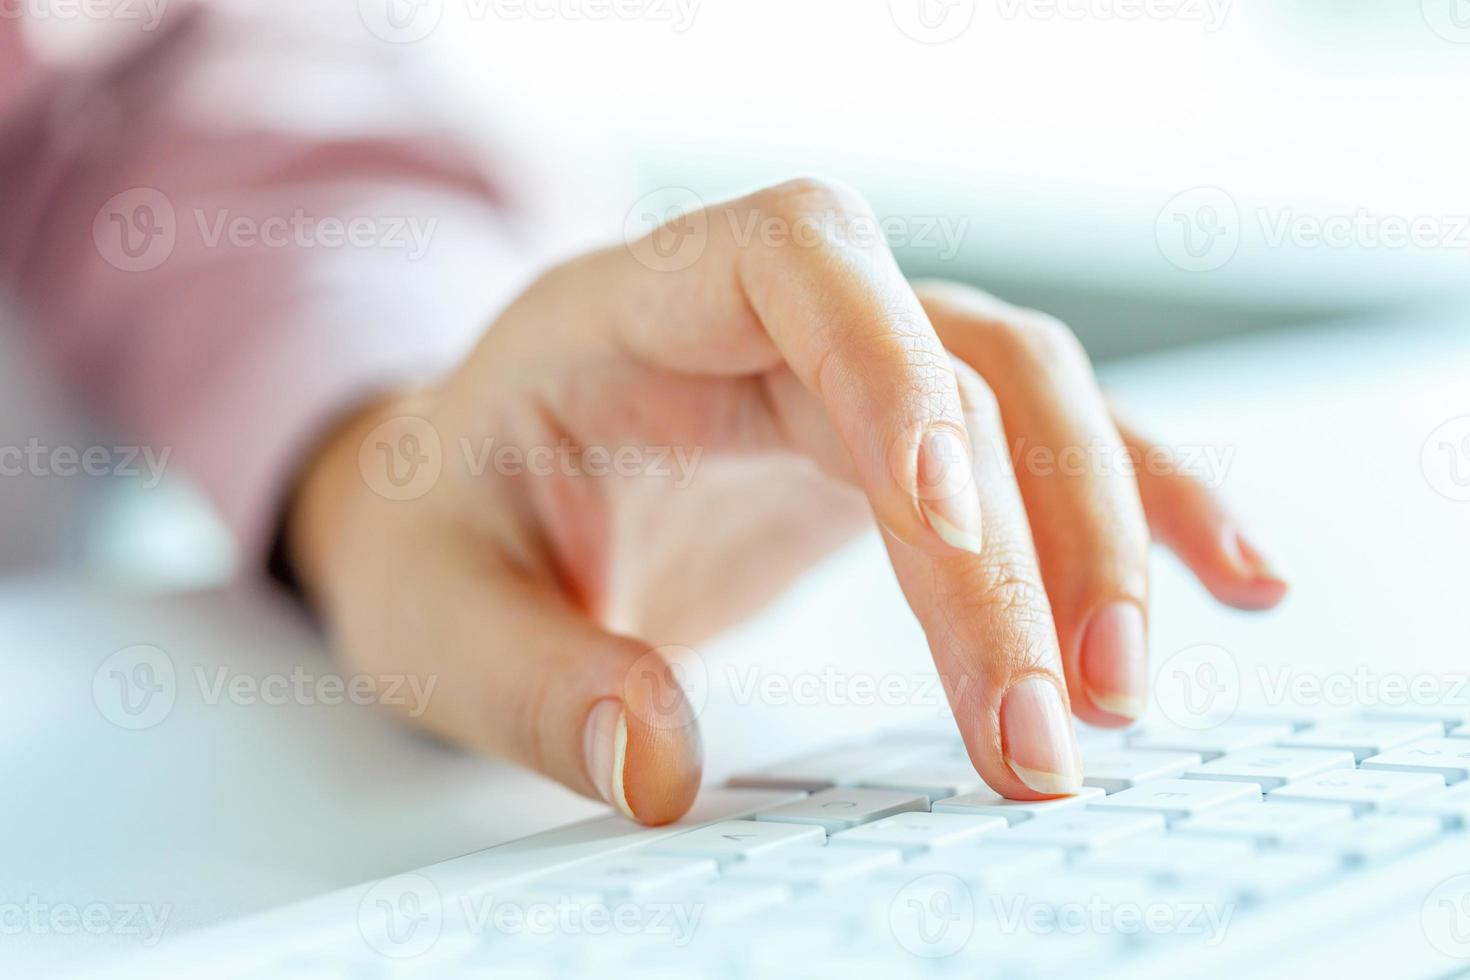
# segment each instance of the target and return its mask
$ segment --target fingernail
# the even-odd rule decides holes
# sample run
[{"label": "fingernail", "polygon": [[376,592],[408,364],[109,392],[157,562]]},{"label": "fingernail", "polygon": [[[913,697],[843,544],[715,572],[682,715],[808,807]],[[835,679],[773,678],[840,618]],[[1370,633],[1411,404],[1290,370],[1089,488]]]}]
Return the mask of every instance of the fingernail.
[{"label": "fingernail", "polygon": [[1226,547],[1237,565],[1247,577],[1260,581],[1284,584],[1284,580],[1275,572],[1261,553],[1238,531],[1227,532]]},{"label": "fingernail", "polygon": [[981,516],[979,500],[974,484],[971,455],[965,441],[949,427],[937,426],[925,432],[918,454],[918,502],[928,524],[939,537],[952,547],[972,553],[981,552]]},{"label": "fingernail", "polygon": [[1043,677],[1030,677],[1012,686],[1004,697],[1000,711],[1003,749],[1007,763],[1022,782],[1035,792],[1053,795],[1074,794],[1080,790],[1082,779],[1080,756],[1070,718],[1056,685]]},{"label": "fingernail", "polygon": [[604,801],[614,806],[628,819],[635,819],[625,795],[624,778],[627,738],[627,726],[623,705],[617,699],[605,699],[596,703],[589,714],[584,731],[584,756],[587,775]]},{"label": "fingernail", "polygon": [[1141,717],[1147,708],[1147,646],[1146,629],[1141,609],[1132,602],[1118,602],[1103,607],[1094,614],[1084,633],[1081,651],[1081,670],[1085,689],[1092,703],[1101,710],[1131,720]]}]

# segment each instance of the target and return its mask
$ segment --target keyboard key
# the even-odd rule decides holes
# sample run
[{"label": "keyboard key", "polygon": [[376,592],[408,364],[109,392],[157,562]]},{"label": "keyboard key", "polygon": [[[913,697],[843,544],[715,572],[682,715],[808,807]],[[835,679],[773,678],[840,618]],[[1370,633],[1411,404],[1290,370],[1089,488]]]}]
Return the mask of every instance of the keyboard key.
[{"label": "keyboard key", "polygon": [[829,843],[834,846],[885,846],[899,849],[907,855],[954,846],[1006,829],[1007,823],[1002,817],[945,813],[911,812],[888,817],[833,835]]},{"label": "keyboard key", "polygon": [[1441,793],[1435,793],[1413,800],[1394,809],[1395,813],[1410,816],[1427,816],[1439,819],[1446,828],[1457,829],[1470,827],[1470,783],[1461,783]]},{"label": "keyboard key", "polygon": [[967,793],[984,788],[984,782],[966,756],[960,760],[941,760],[937,762],[923,762],[890,770],[862,779],[859,783],[860,787],[901,791],[922,795],[933,801]]},{"label": "keyboard key", "polygon": [[1104,728],[1090,725],[1080,721],[1074,721],[1074,730],[1080,746],[1085,750],[1092,749],[1102,750],[1125,747],[1129,732],[1115,728]]},{"label": "keyboard key", "polygon": [[1080,808],[1088,801],[1104,797],[1103,791],[1094,787],[1084,787],[1077,795],[1035,802],[1008,800],[988,788],[975,792],[935,802],[932,807],[933,812],[1003,816],[1010,824],[1014,825],[1041,815]]},{"label": "keyboard key", "polygon": [[1203,869],[1253,859],[1257,853],[1253,841],[1188,835],[1170,834],[1163,837],[1151,837],[1122,843],[1087,853],[1081,862],[1085,868],[1147,875],[1157,880],[1173,883],[1191,880]]},{"label": "keyboard key", "polygon": [[1438,773],[1449,783],[1458,783],[1470,778],[1470,739],[1432,738],[1399,747],[1364,760],[1360,768],[1377,770]]},{"label": "keyboard key", "polygon": [[[1470,720],[1470,705],[1456,705],[1409,704],[1395,707],[1377,706],[1363,709],[1361,713],[1363,717],[1376,720],[1419,722],[1434,722],[1443,726],[1448,732],[1466,725]],[[1470,738],[1470,730],[1465,735]]]},{"label": "keyboard key", "polygon": [[1189,770],[1184,774],[1185,778],[1253,782],[1265,790],[1277,788],[1289,782],[1334,769],[1353,768],[1355,760],[1352,753],[1342,750],[1293,749],[1270,747],[1229,754]]},{"label": "keyboard key", "polygon": [[1279,740],[1280,745],[1289,747],[1344,750],[1353,752],[1356,760],[1360,761],[1402,745],[1419,740],[1443,735],[1443,726],[1434,722],[1406,722],[1363,720],[1347,720],[1315,727]]},{"label": "keyboard key", "polygon": [[1298,731],[1334,720],[1342,712],[1325,709],[1302,708],[1300,709],[1282,707],[1257,710],[1243,709],[1236,711],[1231,719],[1232,723],[1262,726],[1286,726],[1292,731]]},{"label": "keyboard key", "polygon": [[783,851],[770,857],[733,865],[727,872],[728,877],[777,881],[802,889],[819,888],[864,877],[887,866],[899,864],[902,858],[900,850],[875,847],[831,847],[804,846]]},{"label": "keyboard key", "polygon": [[754,879],[741,879],[727,875],[670,895],[666,902],[669,906],[700,910],[698,922],[699,927],[724,925],[744,919],[790,901],[793,893],[789,885],[779,882]]},{"label": "keyboard key", "polygon": [[1090,849],[1117,843],[1137,835],[1162,832],[1165,820],[1158,813],[1104,812],[1089,808],[1042,816],[1013,828],[995,838],[996,844],[1045,845],[1073,850]]},{"label": "keyboard key", "polygon": [[1444,787],[1443,778],[1437,774],[1354,770],[1335,770],[1294,782],[1270,792],[1271,801],[1314,803],[1337,803],[1350,805],[1359,813],[1386,810]]},{"label": "keyboard key", "polygon": [[1007,881],[993,891],[988,904],[1000,911],[1019,897],[1026,906],[1044,905],[1059,909],[1071,906],[1074,910],[1089,907],[1128,907],[1141,909],[1159,902],[1160,885],[1147,875],[1130,872],[1120,873],[1079,865]]},{"label": "keyboard key", "polygon": [[1123,748],[1101,749],[1094,750],[1083,747],[1084,785],[1101,789],[1106,793],[1115,793],[1149,780],[1173,777],[1200,763],[1201,757],[1194,753],[1136,750]]},{"label": "keyboard key", "polygon": [[538,886],[594,891],[605,896],[637,896],[714,877],[718,864],[712,859],[687,858],[630,852],[597,859],[563,869],[533,883]]},{"label": "keyboard key", "polygon": [[1443,829],[1440,821],[1430,817],[1396,816],[1372,816],[1335,826],[1300,843],[1305,850],[1330,852],[1353,864],[1367,863],[1394,856],[1437,838]]},{"label": "keyboard key", "polygon": [[1269,800],[1265,802],[1249,803],[1209,812],[1182,822],[1175,827],[1176,834],[1240,838],[1263,844],[1279,845],[1292,843],[1336,824],[1349,822],[1353,816],[1353,809],[1347,805],[1330,806],[1316,803],[1296,803],[1276,802]]},{"label": "keyboard key", "polygon": [[835,787],[855,785],[865,777],[924,759],[941,750],[941,743],[916,737],[891,739],[888,744],[866,744],[839,748],[815,753],[761,770],[733,776],[728,782],[730,787],[794,789],[812,792]]},{"label": "keyboard key", "polygon": [[1205,872],[1202,877],[1208,882],[1219,886],[1235,900],[1249,904],[1261,904],[1323,884],[1340,876],[1342,863],[1336,857],[1329,855],[1266,852],[1236,866],[1225,866]]},{"label": "keyboard key", "polygon": [[830,789],[815,793],[805,799],[757,813],[755,820],[817,825],[831,833],[850,828],[901,812],[928,810],[928,801],[923,797],[907,793],[865,789]]},{"label": "keyboard key", "polygon": [[976,844],[968,844],[919,856],[896,868],[884,870],[885,875],[900,875],[911,878],[931,873],[948,873],[967,881],[989,885],[999,881],[1059,867],[1065,862],[1066,852],[1063,848],[1038,846],[1009,847],[993,843],[994,839],[986,837]]},{"label": "keyboard key", "polygon": [[1168,727],[1148,728],[1130,737],[1129,746],[1140,749],[1162,750],[1198,753],[1207,761],[1228,754],[1271,743],[1291,734],[1291,726],[1286,724],[1258,725],[1232,722],[1201,730]]},{"label": "keyboard key", "polygon": [[672,837],[645,848],[643,852],[676,856],[714,859],[722,866],[735,861],[765,856],[784,847],[803,844],[820,846],[825,840],[825,831],[820,827],[783,823],[737,820],[724,821]]},{"label": "keyboard key", "polygon": [[1246,783],[1177,779],[1163,779],[1148,782],[1087,804],[1092,811],[1158,813],[1171,823],[1211,809],[1231,804],[1261,800],[1261,789],[1253,783]]}]

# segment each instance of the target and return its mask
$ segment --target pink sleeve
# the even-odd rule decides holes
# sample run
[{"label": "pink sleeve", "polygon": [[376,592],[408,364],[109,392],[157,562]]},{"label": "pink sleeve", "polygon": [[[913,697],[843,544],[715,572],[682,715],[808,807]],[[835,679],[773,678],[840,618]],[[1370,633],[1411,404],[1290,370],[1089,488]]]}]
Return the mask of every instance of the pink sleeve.
[{"label": "pink sleeve", "polygon": [[257,565],[279,516],[283,493],[307,448],[342,412],[387,387],[437,375],[453,363],[550,253],[534,193],[486,164],[485,154],[454,138],[414,98],[408,50],[366,37],[312,41],[277,36],[266,17],[246,26],[185,9],[151,36],[85,71],[55,71],[0,119],[0,284],[17,294],[39,344],[105,421],[146,440],[202,484]]}]

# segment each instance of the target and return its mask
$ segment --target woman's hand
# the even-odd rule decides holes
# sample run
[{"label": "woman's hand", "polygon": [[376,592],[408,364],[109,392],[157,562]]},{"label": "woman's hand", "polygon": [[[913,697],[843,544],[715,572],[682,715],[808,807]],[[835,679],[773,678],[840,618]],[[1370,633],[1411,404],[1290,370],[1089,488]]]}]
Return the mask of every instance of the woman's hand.
[{"label": "woman's hand", "polygon": [[[539,770],[648,824],[678,819],[696,796],[702,764],[697,728],[656,647],[692,643],[756,609],[811,563],[877,518],[906,598],[922,623],[973,763],[989,785],[1010,798],[1033,799],[1076,791],[1082,777],[1070,714],[1101,725],[1125,724],[1144,710],[1147,688],[1145,633],[1149,524],[1224,602],[1257,609],[1277,603],[1285,590],[1201,485],[1157,467],[1030,465],[1039,447],[1051,459],[1118,460],[1161,452],[1115,424],[1079,344],[1059,322],[959,285],[909,285],[885,247],[841,232],[873,221],[864,203],[847,189],[803,179],[683,218],[634,245],[592,254],[546,273],[508,309],[458,371],[436,388],[386,398],[340,430],[308,469],[288,520],[288,546],[301,578],[351,662],[370,673],[438,676],[435,696],[419,720],[438,734]],[[672,269],[665,245],[692,231],[704,247],[697,260]],[[785,227],[785,236],[740,234],[757,225]]]}]

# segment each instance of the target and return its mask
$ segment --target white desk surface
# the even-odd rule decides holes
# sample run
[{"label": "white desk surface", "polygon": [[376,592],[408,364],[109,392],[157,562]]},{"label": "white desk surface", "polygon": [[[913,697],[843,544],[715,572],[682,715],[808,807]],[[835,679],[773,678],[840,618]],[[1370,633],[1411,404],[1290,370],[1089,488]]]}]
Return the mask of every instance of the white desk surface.
[{"label": "white desk surface", "polygon": [[[49,905],[142,902],[169,909],[168,934],[440,860],[601,812],[603,808],[529,774],[432,744],[368,707],[206,703],[194,670],[263,674],[331,670],[318,641],[286,607],[267,599],[217,595],[144,599],[99,592],[67,579],[19,579],[0,584],[0,626],[7,666],[0,696],[0,772],[7,798],[0,810],[0,905],[34,899]],[[1361,660],[1398,673],[1470,670],[1470,603],[1465,602],[1470,507],[1435,490],[1454,486],[1447,456],[1426,475],[1420,451],[1444,421],[1470,414],[1470,312],[1453,310],[1344,330],[1259,337],[1111,365],[1106,378],[1155,434],[1232,454],[1223,489],[1295,587],[1284,609],[1261,618],[1219,610],[1162,555],[1156,565],[1153,628],[1155,658],[1200,642],[1223,645],[1246,666],[1263,662],[1305,671],[1350,671]],[[933,670],[873,539],[861,542],[818,571],[766,615],[703,651],[710,665],[710,700],[701,717],[711,777],[931,709],[740,702],[752,669],[790,675],[820,673],[825,666],[917,677]],[[177,704],[163,722],[145,731],[125,731],[102,717],[92,695],[93,674],[113,651],[142,642],[168,650],[179,676]],[[0,942],[0,962],[11,976],[137,940],[8,930]]]}]

